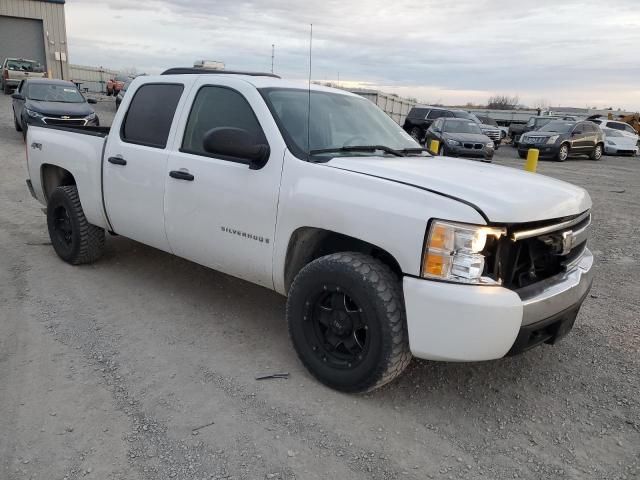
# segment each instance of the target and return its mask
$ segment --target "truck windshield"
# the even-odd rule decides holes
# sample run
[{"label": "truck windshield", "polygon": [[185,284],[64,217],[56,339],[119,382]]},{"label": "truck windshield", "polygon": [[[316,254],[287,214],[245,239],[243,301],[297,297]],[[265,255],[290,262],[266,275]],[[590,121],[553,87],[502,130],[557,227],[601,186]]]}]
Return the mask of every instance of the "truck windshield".
[{"label": "truck windshield", "polygon": [[52,102],[71,103],[83,103],[85,100],[75,86],[71,85],[45,84],[31,84],[28,88],[27,98],[31,100]]},{"label": "truck windshield", "polygon": [[[312,91],[309,99],[309,90],[299,89],[266,88],[261,90],[262,95],[274,116],[290,150],[297,157],[307,159],[310,151],[328,150],[314,154],[319,156],[356,155],[389,155],[390,150],[398,151],[420,149],[420,145],[416,142],[394,121],[367,99],[351,95],[321,91]],[[338,150],[344,147],[383,146],[387,149],[368,150],[350,149]],[[309,101],[311,108],[309,116]],[[307,126],[310,122],[310,132]]]}]

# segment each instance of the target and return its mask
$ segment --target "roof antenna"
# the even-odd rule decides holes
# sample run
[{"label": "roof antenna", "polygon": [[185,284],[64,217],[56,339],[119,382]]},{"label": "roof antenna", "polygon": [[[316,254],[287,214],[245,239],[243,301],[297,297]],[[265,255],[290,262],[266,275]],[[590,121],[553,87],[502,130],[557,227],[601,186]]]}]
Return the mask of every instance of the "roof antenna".
[{"label": "roof antenna", "polygon": [[308,107],[307,130],[307,134],[308,160],[310,160],[311,153],[310,144],[310,123],[311,101],[311,83],[312,61],[312,46],[313,28],[313,24],[310,24],[310,32],[309,55],[309,66],[308,89]]}]

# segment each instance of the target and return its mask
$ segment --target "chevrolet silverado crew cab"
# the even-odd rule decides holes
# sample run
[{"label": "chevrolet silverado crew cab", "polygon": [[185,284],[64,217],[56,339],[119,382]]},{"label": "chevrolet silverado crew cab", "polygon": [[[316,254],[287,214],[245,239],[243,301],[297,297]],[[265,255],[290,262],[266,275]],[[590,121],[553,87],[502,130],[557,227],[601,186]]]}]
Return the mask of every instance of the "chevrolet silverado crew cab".
[{"label": "chevrolet silverado crew cab", "polygon": [[369,391],[398,377],[413,357],[462,362],[490,360],[521,352],[542,343],[554,343],[570,330],[591,284],[593,256],[586,247],[592,201],[585,190],[564,182],[515,169],[454,158],[433,157],[370,101],[345,91],[283,80],[272,75],[170,68],[164,75],[138,77],[131,83],[110,129],[101,127],[32,126],[27,137],[28,185],[36,199],[46,206],[47,225],[54,250],[66,263],[79,264],[97,261],[105,247],[105,232],[118,234],[287,295],[286,314],[291,341],[301,361],[316,378],[335,389],[352,392]]}]

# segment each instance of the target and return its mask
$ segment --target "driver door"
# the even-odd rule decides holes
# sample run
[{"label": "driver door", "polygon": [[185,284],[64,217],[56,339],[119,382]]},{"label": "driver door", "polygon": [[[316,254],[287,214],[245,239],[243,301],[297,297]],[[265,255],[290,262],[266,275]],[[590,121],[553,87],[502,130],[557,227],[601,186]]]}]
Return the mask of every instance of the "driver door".
[{"label": "driver door", "polygon": [[589,145],[588,132],[585,131],[585,127],[581,122],[574,127],[572,131],[570,140],[571,144],[571,151],[576,153],[585,151],[589,149]]},{"label": "driver door", "polygon": [[[189,102],[192,106],[184,111],[179,124],[174,146],[169,156],[165,192],[165,221],[167,237],[172,250],[175,254],[220,271],[272,288],[272,258],[278,200],[285,145],[273,118],[258,91],[247,83],[230,78],[213,79],[209,76],[204,76],[193,88]],[[240,159],[211,154],[204,150],[203,139],[207,131],[221,127],[241,128],[267,141],[270,149],[270,156],[265,166],[257,170],[250,169],[248,163]]]}]

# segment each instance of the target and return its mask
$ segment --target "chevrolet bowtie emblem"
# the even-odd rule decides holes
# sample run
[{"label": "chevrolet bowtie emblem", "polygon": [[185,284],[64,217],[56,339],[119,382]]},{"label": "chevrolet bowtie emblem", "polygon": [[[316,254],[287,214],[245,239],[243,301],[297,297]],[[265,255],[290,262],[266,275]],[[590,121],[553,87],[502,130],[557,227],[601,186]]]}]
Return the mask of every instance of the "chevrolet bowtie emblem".
[{"label": "chevrolet bowtie emblem", "polygon": [[60,118],[65,119],[69,119],[70,117],[71,116],[67,116],[65,115]]}]

